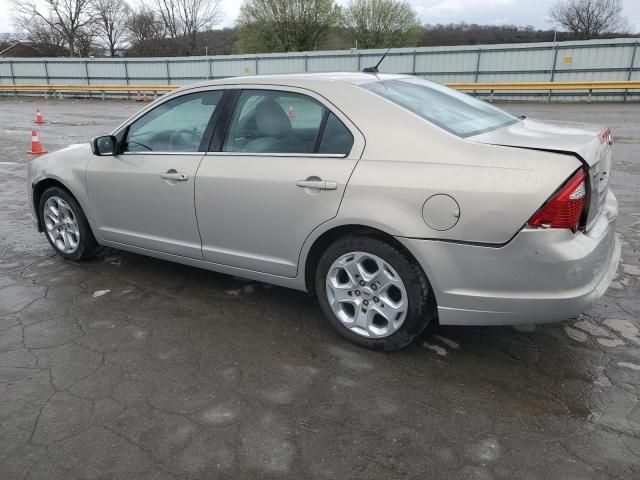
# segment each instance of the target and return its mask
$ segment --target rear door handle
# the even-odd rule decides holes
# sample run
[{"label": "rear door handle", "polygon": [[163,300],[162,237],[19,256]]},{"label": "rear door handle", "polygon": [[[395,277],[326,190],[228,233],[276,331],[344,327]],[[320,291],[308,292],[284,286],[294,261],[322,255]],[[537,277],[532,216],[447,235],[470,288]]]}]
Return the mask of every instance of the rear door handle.
[{"label": "rear door handle", "polygon": [[165,173],[161,173],[160,177],[166,180],[179,181],[184,181],[188,180],[188,175],[184,173],[180,173],[175,171],[176,170],[170,170]]},{"label": "rear door handle", "polygon": [[317,180],[298,180],[296,183],[297,186],[304,188],[310,188],[324,190],[337,190],[337,182],[333,181]]}]

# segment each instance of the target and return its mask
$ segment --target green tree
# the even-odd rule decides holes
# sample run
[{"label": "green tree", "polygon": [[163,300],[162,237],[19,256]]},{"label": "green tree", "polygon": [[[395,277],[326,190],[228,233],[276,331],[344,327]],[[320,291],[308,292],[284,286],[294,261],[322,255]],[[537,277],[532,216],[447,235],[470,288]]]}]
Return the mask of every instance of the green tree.
[{"label": "green tree", "polygon": [[241,7],[237,25],[238,39],[235,50],[240,53],[306,51],[317,50],[326,38],[331,28],[339,23],[340,17],[340,10],[334,0],[245,0]]},{"label": "green tree", "polygon": [[418,20],[416,12],[407,1],[389,0],[352,0],[344,10],[342,18],[342,25],[346,29],[353,44],[359,48],[380,48],[414,46],[421,31],[421,26]]}]

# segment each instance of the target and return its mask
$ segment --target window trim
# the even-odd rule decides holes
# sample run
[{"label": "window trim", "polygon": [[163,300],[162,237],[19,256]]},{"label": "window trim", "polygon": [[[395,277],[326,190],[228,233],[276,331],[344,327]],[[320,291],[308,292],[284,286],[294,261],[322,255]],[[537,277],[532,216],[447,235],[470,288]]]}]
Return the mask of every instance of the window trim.
[{"label": "window trim", "polygon": [[[212,88],[193,91],[186,91],[181,95],[172,95],[164,101],[159,103],[152,108],[146,110],[135,116],[135,118],[116,134],[118,136],[123,135],[118,140],[116,155],[202,155],[206,154],[216,129],[220,122],[222,111],[228,101],[231,91],[227,89],[222,89]],[[155,151],[146,151],[136,152],[124,150],[126,145],[129,132],[132,125],[145,116],[165,104],[175,99],[191,95],[210,92],[222,92],[220,100],[216,105],[208,121],[200,143],[196,152]]]},{"label": "window trim", "polygon": [[[229,90],[230,95],[212,137],[209,149],[206,153],[207,156],[246,156],[269,157],[298,157],[321,158],[346,158],[350,156],[356,142],[356,138],[353,132],[337,114],[333,110],[329,108],[325,102],[309,94],[289,89],[274,85],[243,85],[240,87]],[[322,106],[323,110],[323,116],[316,141],[314,145],[314,152],[310,153],[280,153],[264,152],[260,153],[242,152],[224,152],[222,149],[231,124],[232,119],[239,102],[240,97],[244,91],[259,91],[262,90],[272,92],[281,92],[299,95],[307,97],[313,100]],[[332,113],[350,133],[352,138],[352,143],[349,151],[345,154],[328,154],[316,153],[320,146],[328,118]]]},{"label": "window trim", "polygon": [[[325,107],[323,112],[323,116],[321,120],[318,133],[315,140],[313,153],[315,154],[319,153],[319,149],[323,139],[327,122],[331,112]],[[352,147],[353,145],[353,134],[352,136]]]},{"label": "window trim", "polygon": [[346,158],[345,154],[332,154],[310,153],[268,153],[260,152],[262,153],[239,152],[221,152],[223,151],[212,152],[214,151],[205,153],[206,156],[240,156],[245,157],[249,156],[254,157],[293,157],[298,158],[302,157],[317,158]]}]

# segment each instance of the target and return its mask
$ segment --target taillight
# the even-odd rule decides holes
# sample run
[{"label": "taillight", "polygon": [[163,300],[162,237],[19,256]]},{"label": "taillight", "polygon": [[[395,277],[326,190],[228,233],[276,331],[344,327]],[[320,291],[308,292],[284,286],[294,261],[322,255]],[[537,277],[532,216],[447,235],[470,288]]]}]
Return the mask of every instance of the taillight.
[{"label": "taillight", "polygon": [[599,139],[601,144],[603,144],[606,142],[610,145],[614,144],[613,143],[613,139],[611,131],[608,127],[605,127],[599,134]]},{"label": "taillight", "polygon": [[528,223],[529,226],[534,226],[546,228],[569,228],[575,232],[578,228],[581,220],[586,203],[587,192],[586,173],[581,169],[576,172],[556,194],[532,216]]}]

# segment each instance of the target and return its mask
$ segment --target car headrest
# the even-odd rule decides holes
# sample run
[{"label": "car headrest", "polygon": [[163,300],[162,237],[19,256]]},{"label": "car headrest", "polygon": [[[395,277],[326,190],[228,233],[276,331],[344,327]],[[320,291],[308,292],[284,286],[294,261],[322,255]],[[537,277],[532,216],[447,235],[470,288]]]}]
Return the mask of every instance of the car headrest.
[{"label": "car headrest", "polygon": [[270,137],[280,137],[290,133],[292,128],[289,118],[282,108],[274,100],[268,99],[257,105],[255,113],[256,124],[259,134]]}]

